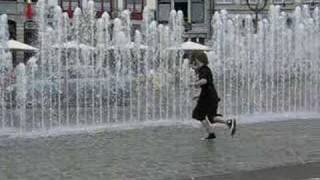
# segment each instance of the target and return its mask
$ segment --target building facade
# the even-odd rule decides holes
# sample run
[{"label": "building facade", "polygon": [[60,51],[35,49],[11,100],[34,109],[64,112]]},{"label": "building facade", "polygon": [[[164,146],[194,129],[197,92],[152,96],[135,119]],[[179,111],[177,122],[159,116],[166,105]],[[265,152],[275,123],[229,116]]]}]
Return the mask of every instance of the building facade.
[{"label": "building facade", "polygon": [[[248,8],[246,0],[95,0],[95,4],[97,16],[101,16],[102,12],[107,11],[112,17],[116,17],[119,12],[125,9],[129,9],[131,12],[132,23],[139,25],[142,21],[143,9],[146,7],[152,11],[156,20],[160,23],[168,23],[169,13],[171,9],[180,10],[184,12],[185,28],[186,30],[185,37],[203,43],[211,36],[211,18],[215,11],[219,11],[225,9],[232,14],[252,14],[253,12]],[[27,3],[26,0],[0,0],[0,14],[7,14],[10,31],[10,38],[24,42],[28,42],[28,38],[24,37],[28,34],[28,30],[35,28],[30,22],[30,17],[26,17],[26,7]],[[292,10],[295,6],[303,4],[308,4],[311,6],[319,6],[320,0],[268,0],[268,5],[273,4],[277,4],[281,5],[282,10],[288,11]],[[49,1],[61,6],[63,11],[68,13],[71,18],[74,10],[74,9],[82,4],[81,0],[58,0],[54,1]],[[262,14],[268,12],[268,6],[260,13]],[[247,0],[252,4],[258,2],[258,0]],[[36,0],[32,0],[33,9],[35,9]]]}]

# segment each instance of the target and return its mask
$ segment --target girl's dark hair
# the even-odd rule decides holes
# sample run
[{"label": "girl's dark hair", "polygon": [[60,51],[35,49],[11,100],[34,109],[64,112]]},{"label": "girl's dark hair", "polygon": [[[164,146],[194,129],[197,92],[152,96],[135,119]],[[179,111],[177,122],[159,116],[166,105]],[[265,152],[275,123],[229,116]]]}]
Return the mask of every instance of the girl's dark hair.
[{"label": "girl's dark hair", "polygon": [[208,63],[208,58],[206,54],[202,51],[194,51],[192,54],[191,58],[191,62],[195,62],[196,60],[197,58],[197,60],[205,65],[208,65],[209,61]]}]

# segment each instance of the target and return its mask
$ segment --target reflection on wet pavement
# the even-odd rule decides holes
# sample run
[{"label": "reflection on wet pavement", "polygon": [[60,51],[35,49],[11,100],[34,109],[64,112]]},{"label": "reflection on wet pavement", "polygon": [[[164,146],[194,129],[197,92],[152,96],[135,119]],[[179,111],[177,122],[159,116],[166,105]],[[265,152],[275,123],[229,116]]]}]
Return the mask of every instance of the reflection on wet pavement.
[{"label": "reflection on wet pavement", "polygon": [[[112,180],[135,179],[148,180],[153,179],[157,180],[164,179],[186,179],[255,170],[264,168],[316,162],[320,162],[320,120],[292,120],[283,122],[273,122],[253,124],[240,124],[237,136],[232,139],[224,128],[216,128],[217,139],[210,142],[199,140],[205,134],[202,129],[189,126],[163,126],[129,130],[115,131],[100,131],[96,133],[88,133],[58,136],[54,137],[24,138],[14,138],[0,137],[0,180],[7,180],[19,179],[30,180],[38,179],[45,180],[57,180],[68,179],[85,180],[108,179]],[[305,178],[318,178],[318,176]]]}]

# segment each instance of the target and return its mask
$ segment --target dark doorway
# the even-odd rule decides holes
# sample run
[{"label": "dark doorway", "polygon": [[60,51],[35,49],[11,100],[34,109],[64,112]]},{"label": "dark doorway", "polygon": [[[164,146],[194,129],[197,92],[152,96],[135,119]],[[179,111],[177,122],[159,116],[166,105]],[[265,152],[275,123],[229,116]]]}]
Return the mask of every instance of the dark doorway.
[{"label": "dark doorway", "polygon": [[[15,36],[17,36],[16,33],[17,35],[16,30],[17,30],[16,27],[16,22],[12,20],[8,20],[9,34],[9,39],[14,39],[15,41],[17,37]],[[14,68],[17,64],[17,57],[16,52],[13,51],[12,54],[12,61]]]},{"label": "dark doorway", "polygon": [[198,38],[191,38],[191,41],[194,42],[199,43],[203,45],[205,44],[205,38],[200,38],[202,37]]},{"label": "dark doorway", "polygon": [[[35,47],[37,42],[37,26],[36,22],[32,20],[27,20],[29,21],[25,21],[24,26],[24,43],[28,44]],[[24,63],[26,63],[29,59],[31,57],[34,55],[34,52],[25,52],[24,55]]]},{"label": "dark doorway", "polygon": [[186,2],[175,2],[175,6],[174,6],[176,11],[177,11],[181,10],[183,13],[184,17],[184,21],[187,22],[188,20],[188,3]]},{"label": "dark doorway", "polygon": [[13,39],[16,40],[16,22],[12,20],[8,20],[9,32],[9,39]]}]

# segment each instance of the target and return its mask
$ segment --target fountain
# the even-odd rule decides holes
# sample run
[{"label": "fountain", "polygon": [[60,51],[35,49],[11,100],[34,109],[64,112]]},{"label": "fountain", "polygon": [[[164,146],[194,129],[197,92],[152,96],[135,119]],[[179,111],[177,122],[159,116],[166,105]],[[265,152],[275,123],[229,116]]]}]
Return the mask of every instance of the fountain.
[{"label": "fountain", "polygon": [[[36,131],[67,127],[83,127],[118,124],[137,124],[148,121],[155,122],[163,120],[180,121],[190,120],[190,113],[192,109],[191,92],[188,85],[192,78],[193,73],[188,66],[188,62],[183,60],[183,50],[168,48],[181,45],[183,31],[183,12],[171,11],[168,25],[157,24],[145,9],[141,31],[133,29],[128,11],[123,11],[118,18],[112,19],[106,12],[99,18],[95,18],[94,1],[84,2],[85,6],[76,9],[72,19],[57,6],[48,5],[44,0],[39,0],[37,4],[37,18],[39,26],[39,53],[30,60],[26,65],[20,64],[16,69],[17,78],[11,89],[7,87],[1,91],[1,106],[0,117],[1,129],[12,128],[28,131]],[[320,45],[319,8],[315,9],[312,14],[305,10],[309,7],[297,8],[293,14],[280,13],[279,7],[271,6],[269,18],[259,22],[258,33],[254,32],[251,16],[242,17],[229,15],[226,11],[217,12],[214,16],[212,24],[214,31],[212,39],[212,52],[208,52],[211,68],[213,69],[215,82],[222,100],[220,110],[225,116],[238,116],[258,114],[274,114],[308,112],[319,113],[319,73]],[[7,34],[6,25],[6,15],[0,17],[0,60],[11,56],[5,45]],[[288,23],[288,17],[293,23]],[[12,104],[14,98],[17,102]]]},{"label": "fountain", "polygon": [[[66,13],[62,13],[61,8],[57,6],[53,7],[40,0],[37,4],[37,18],[39,26],[39,43],[40,51],[25,67],[21,66],[17,67],[17,89],[19,104],[15,110],[19,119],[8,119],[18,123],[13,126],[28,131],[46,130],[56,128],[75,126],[91,126],[107,124],[118,124],[132,122],[155,121],[163,119],[179,119],[190,110],[191,106],[185,105],[188,109],[182,109],[179,105],[183,97],[179,89],[187,89],[187,82],[182,87],[182,78],[180,72],[182,61],[182,52],[172,51],[166,51],[167,45],[178,45],[182,40],[182,13],[172,11],[169,27],[161,25],[164,31],[159,33],[158,24],[149,17],[148,9],[145,10],[142,32],[138,30],[133,31],[129,11],[123,11],[118,18],[111,20],[108,14],[104,13],[99,19],[95,18],[93,1],[87,2],[83,9],[76,8],[73,19],[69,19]],[[160,49],[158,41],[162,42],[163,49]],[[169,34],[170,30],[174,30],[174,34]],[[19,91],[23,86],[26,91]],[[26,78],[21,78],[24,73]]]},{"label": "fountain", "polygon": [[211,65],[215,73],[215,79],[217,79],[218,90],[223,97],[223,105],[220,110],[226,115],[234,115],[270,113],[291,113],[304,112],[308,113],[319,112],[319,78],[320,48],[319,44],[320,38],[320,24],[319,8],[315,8],[311,14],[308,6],[296,7],[294,13],[288,14],[280,11],[280,7],[276,6],[270,6],[270,10],[269,19],[265,19],[259,22],[259,28],[257,33],[254,32],[251,15],[244,17],[244,24],[241,23],[241,16],[230,17],[225,10],[215,14],[213,18],[213,26],[215,30],[213,34],[213,48],[216,53],[211,55]]},{"label": "fountain", "polygon": [[13,79],[12,67],[11,54],[8,49],[7,44],[8,39],[9,35],[8,32],[7,15],[1,15],[0,18],[0,105],[1,109],[0,114],[0,127],[3,128],[7,126],[11,126],[13,125],[11,119],[13,118],[13,114],[11,109],[14,109],[13,102],[12,94],[11,93],[14,87],[10,86],[10,85]]}]

